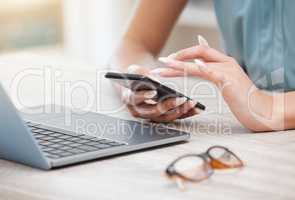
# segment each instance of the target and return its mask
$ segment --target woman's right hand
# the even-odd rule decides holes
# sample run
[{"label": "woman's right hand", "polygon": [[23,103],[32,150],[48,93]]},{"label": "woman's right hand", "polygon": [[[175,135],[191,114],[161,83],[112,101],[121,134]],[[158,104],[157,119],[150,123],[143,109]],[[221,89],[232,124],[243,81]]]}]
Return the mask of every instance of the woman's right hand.
[{"label": "woman's right hand", "polygon": [[[192,101],[189,101],[185,98],[180,97],[178,98],[169,98],[160,102],[156,102],[152,99],[158,94],[155,90],[149,90],[134,92],[127,88],[121,87],[121,96],[123,101],[126,105],[133,117],[139,118],[148,119],[154,122],[169,122],[173,121],[177,119],[181,119],[190,117],[199,113],[195,107],[196,103]],[[139,74],[148,76],[150,71],[148,68],[135,65],[133,65],[128,68],[128,72],[131,73]]]}]

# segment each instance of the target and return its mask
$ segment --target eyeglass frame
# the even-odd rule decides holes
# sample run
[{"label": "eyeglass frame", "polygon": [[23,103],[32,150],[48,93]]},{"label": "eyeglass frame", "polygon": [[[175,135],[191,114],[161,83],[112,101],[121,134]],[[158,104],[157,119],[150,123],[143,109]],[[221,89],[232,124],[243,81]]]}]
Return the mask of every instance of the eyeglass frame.
[{"label": "eyeglass frame", "polygon": [[[212,165],[212,161],[216,161],[221,163],[222,162],[218,160],[211,155],[210,156],[210,151],[215,148],[219,148],[223,149],[227,152],[229,153],[237,159],[239,163],[239,165],[226,168],[223,169],[241,168],[244,167],[244,164],[242,160],[234,153],[226,147],[218,145],[215,145],[210,147],[204,153],[196,154],[186,154],[177,158],[169,164],[165,171],[169,178],[178,177],[182,179],[183,180],[191,182],[199,182],[206,179],[210,178],[214,173],[214,170],[219,168],[214,168]],[[207,176],[201,179],[198,179],[198,180],[187,177],[176,171],[174,167],[175,163],[176,163],[182,159],[188,157],[195,157],[193,156],[201,158],[204,162],[204,166],[206,166],[210,168],[207,174]],[[225,165],[224,163],[221,164]]]}]

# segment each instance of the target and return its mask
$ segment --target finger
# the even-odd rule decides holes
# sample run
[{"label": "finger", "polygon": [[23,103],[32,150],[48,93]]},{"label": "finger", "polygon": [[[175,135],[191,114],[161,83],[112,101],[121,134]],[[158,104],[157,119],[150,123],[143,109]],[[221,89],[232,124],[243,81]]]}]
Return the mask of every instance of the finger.
[{"label": "finger", "polygon": [[199,114],[198,109],[194,108],[191,109],[186,113],[179,117],[178,119],[183,119],[191,117],[195,115]]},{"label": "finger", "polygon": [[155,105],[142,104],[138,105],[132,107],[132,109],[135,113],[135,115],[139,116],[139,117],[147,119],[151,119],[161,115],[165,113],[170,110],[174,109],[179,106],[183,104],[187,101],[187,98],[183,97],[184,98],[170,98],[159,103]]},{"label": "finger", "polygon": [[[166,66],[171,68],[177,71],[181,71],[189,75],[198,76],[203,76],[204,73],[209,70],[207,66],[201,65],[194,63],[180,61],[168,58],[162,58],[161,60]],[[166,70],[165,73],[164,73],[164,69],[163,69],[161,74],[164,74],[168,73],[171,70]]]},{"label": "finger", "polygon": [[167,112],[164,114],[154,118],[152,118],[152,121],[159,122],[170,122],[175,120],[179,118],[187,113],[194,107],[196,103],[192,101],[187,101],[187,102],[176,108],[172,110]]},{"label": "finger", "polygon": [[134,92],[128,89],[127,89],[123,91],[122,98],[123,102],[130,105],[137,105],[142,103],[148,100],[150,100],[154,98],[157,94],[157,91],[155,90],[147,90]]},{"label": "finger", "polygon": [[[183,71],[185,75],[197,76],[203,79],[214,82],[215,83],[219,83],[224,80],[224,77],[222,69],[217,64],[211,63],[207,63],[206,65],[194,63],[180,61],[167,58],[164,60],[166,65],[167,66],[179,71]],[[160,73],[165,75],[165,73],[164,72]]]},{"label": "finger", "polygon": [[212,48],[208,47],[204,45],[197,45],[199,46],[188,47],[190,48],[183,49],[175,53],[168,56],[170,58],[171,58],[182,61],[195,59],[197,58],[205,60],[207,62],[222,62],[227,61],[229,57],[226,55]]},{"label": "finger", "polygon": [[182,71],[169,68],[157,68],[153,70],[150,73],[154,75],[165,77],[180,77],[185,76],[185,73]]}]

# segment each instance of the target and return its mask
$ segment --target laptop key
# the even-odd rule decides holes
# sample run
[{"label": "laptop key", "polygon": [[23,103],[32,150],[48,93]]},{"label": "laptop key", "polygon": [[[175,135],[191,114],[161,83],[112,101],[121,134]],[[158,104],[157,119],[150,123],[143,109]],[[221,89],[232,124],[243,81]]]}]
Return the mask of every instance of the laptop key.
[{"label": "laptop key", "polygon": [[77,148],[87,151],[96,151],[99,149],[97,148],[92,146],[88,146],[84,145],[85,146],[80,146]]},{"label": "laptop key", "polygon": [[78,137],[76,137],[72,136],[72,137],[67,139],[68,141],[72,141],[75,142],[81,139]]},{"label": "laptop key", "polygon": [[58,138],[63,139],[67,139],[72,138],[72,136],[63,134],[64,135],[58,136]]},{"label": "laptop key", "polygon": [[66,151],[74,154],[86,153],[85,152],[85,151],[80,149],[70,149]]},{"label": "laptop key", "polygon": [[101,139],[99,142],[99,143],[106,144],[111,143],[113,141],[105,139]]},{"label": "laptop key", "polygon": [[56,143],[57,144],[53,144],[48,147],[56,148],[59,148],[63,146],[64,145],[60,144]]},{"label": "laptop key", "polygon": [[59,155],[60,154],[65,152],[65,151],[57,149],[56,150],[48,151],[50,153]]},{"label": "laptop key", "polygon": [[79,138],[79,140],[74,141],[80,144],[87,144],[92,141],[84,139]]},{"label": "laptop key", "polygon": [[43,135],[38,134],[34,136],[36,139],[40,139],[45,137],[47,136]]},{"label": "laptop key", "polygon": [[90,140],[95,142],[98,141],[105,140],[103,138],[95,137],[93,138],[90,139]]},{"label": "laptop key", "polygon": [[39,134],[47,135],[51,135],[50,136],[55,132],[51,131],[45,130],[47,131],[39,131]]},{"label": "laptop key", "polygon": [[36,128],[37,129],[33,128],[35,129],[31,129],[31,132],[35,133],[39,133],[44,132],[44,130]]},{"label": "laptop key", "polygon": [[77,147],[82,145],[78,143],[72,143],[74,144],[70,144],[67,146],[73,147]]},{"label": "laptop key", "polygon": [[50,136],[46,136],[41,138],[43,139],[41,140],[45,140],[50,141],[56,138]]},{"label": "laptop key", "polygon": [[74,154],[69,152],[68,152],[64,152],[60,154],[59,155],[63,157],[72,156]]},{"label": "laptop key", "polygon": [[59,144],[67,145],[74,144],[74,142],[65,140],[58,143],[61,143]]},{"label": "laptop key", "polygon": [[73,149],[73,147],[67,146],[63,146],[57,149],[66,150]]},{"label": "laptop key", "polygon": [[50,140],[50,141],[55,143],[65,141],[62,139],[57,138]]},{"label": "laptop key", "polygon": [[49,135],[53,137],[59,137],[65,135],[60,133],[55,132],[51,132],[53,133]]},{"label": "laptop key", "polygon": [[41,141],[40,140],[39,145],[44,146],[48,146],[53,144],[55,144],[51,142],[44,140],[46,141]]}]

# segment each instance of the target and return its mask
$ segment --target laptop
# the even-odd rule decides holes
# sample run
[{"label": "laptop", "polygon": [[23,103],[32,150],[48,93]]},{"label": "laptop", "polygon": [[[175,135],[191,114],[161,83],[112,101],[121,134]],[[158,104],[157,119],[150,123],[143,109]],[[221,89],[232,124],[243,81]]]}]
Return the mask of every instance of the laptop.
[{"label": "laptop", "polygon": [[83,162],[134,151],[187,140],[190,138],[190,134],[185,132],[150,123],[142,123],[134,121],[124,120],[93,112],[77,113],[71,113],[71,125],[66,124],[66,120],[64,114],[67,108],[60,107],[61,112],[57,113],[29,114],[26,115],[18,112],[10,100],[4,89],[0,83],[0,158],[11,161],[46,170],[52,169]]}]

